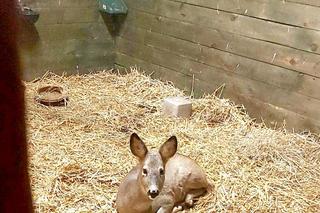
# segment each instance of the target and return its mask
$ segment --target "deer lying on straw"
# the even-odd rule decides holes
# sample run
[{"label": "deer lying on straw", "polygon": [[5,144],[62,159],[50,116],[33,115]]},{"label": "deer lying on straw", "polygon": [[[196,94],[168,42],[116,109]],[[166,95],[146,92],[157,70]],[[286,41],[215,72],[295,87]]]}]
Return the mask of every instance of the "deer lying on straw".
[{"label": "deer lying on straw", "polygon": [[[159,151],[149,151],[137,134],[133,133],[130,138],[130,147],[131,151],[139,160],[139,164],[132,169],[119,186],[116,202],[117,211],[120,213],[148,213],[152,212],[163,213],[170,213],[182,210],[182,204],[188,207],[193,205],[193,199],[205,193],[207,189],[208,185],[205,174],[196,163],[196,162],[185,156],[176,153],[177,147],[177,140],[175,136],[170,137],[160,148]],[[179,206],[175,208],[178,204]]]}]

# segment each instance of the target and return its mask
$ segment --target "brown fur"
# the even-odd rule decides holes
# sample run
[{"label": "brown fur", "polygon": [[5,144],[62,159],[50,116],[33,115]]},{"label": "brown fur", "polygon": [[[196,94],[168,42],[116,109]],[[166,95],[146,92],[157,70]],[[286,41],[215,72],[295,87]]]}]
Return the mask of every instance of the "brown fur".
[{"label": "brown fur", "polygon": [[146,213],[151,211],[152,197],[151,191],[158,191],[154,194],[156,197],[163,187],[165,177],[164,176],[164,171],[165,163],[175,154],[177,147],[177,142],[174,136],[169,139],[160,147],[159,151],[148,151],[143,141],[135,133],[131,135],[130,142],[130,147],[131,151],[139,160],[139,164],[130,171],[119,186],[116,202],[116,208],[119,213]]},{"label": "brown fur", "polygon": [[194,198],[198,197],[207,192],[208,184],[205,173],[195,161],[185,156],[179,154],[175,154],[167,163],[166,167],[164,187],[159,196],[158,195],[152,204],[152,212],[163,213],[169,213],[176,212],[183,208],[176,208],[179,206],[185,207],[189,207],[193,206]]}]

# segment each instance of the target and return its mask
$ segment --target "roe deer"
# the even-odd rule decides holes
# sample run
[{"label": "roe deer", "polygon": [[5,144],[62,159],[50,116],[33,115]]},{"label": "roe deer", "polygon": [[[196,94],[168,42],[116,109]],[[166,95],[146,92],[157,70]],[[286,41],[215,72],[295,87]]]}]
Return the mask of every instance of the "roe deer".
[{"label": "roe deer", "polygon": [[116,208],[119,213],[144,213],[151,212],[151,208],[152,200],[158,196],[164,184],[165,176],[165,163],[176,153],[177,147],[177,140],[175,136],[170,137],[160,148],[159,151],[149,151],[142,140],[141,140],[137,134],[133,133],[130,138],[130,147],[132,154],[139,158],[139,164],[133,168],[120,184],[116,200]]},{"label": "roe deer", "polygon": [[166,165],[165,176],[165,181],[164,186],[162,190],[159,195],[155,199],[152,204],[152,212],[161,213],[168,213],[177,212],[182,210],[183,206],[188,207],[192,207],[194,203],[194,198],[198,197],[206,193],[208,186],[208,182],[205,173],[195,161],[185,156],[179,154],[175,154],[172,158],[169,159]]}]

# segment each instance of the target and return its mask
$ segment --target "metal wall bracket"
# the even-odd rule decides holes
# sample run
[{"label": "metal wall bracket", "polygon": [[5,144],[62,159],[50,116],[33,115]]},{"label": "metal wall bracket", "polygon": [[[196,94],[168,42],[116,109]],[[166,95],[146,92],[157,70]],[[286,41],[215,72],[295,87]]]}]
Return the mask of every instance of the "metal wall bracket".
[{"label": "metal wall bracket", "polygon": [[113,15],[116,14],[127,14],[128,8],[124,2],[122,1],[124,0],[98,0],[99,4],[99,10],[102,12]]}]

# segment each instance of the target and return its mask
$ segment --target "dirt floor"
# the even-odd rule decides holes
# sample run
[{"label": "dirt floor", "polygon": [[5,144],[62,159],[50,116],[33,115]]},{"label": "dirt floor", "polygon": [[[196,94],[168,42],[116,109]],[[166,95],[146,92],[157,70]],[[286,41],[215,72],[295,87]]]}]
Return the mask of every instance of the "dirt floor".
[{"label": "dirt floor", "polygon": [[[185,120],[164,117],[161,112],[162,100],[169,96],[180,96],[184,94],[171,84],[152,79],[133,70],[132,73],[122,76],[107,71],[89,75],[64,77],[48,74],[38,81],[26,84],[27,118],[30,170],[35,208],[37,212],[115,212],[114,203],[120,181],[137,162],[129,150],[129,137],[132,132],[137,132],[149,147],[159,147],[170,135],[176,135],[179,143],[178,151],[196,160],[205,170],[209,180],[214,187],[211,193],[201,198],[189,212],[320,212],[320,139],[310,134],[292,134],[282,130],[274,130],[267,128],[262,124],[256,124],[245,112],[244,108],[224,99],[218,99],[212,95],[193,100],[193,113],[191,119]],[[70,99],[67,106],[57,107],[46,107],[36,103],[34,99],[38,88],[46,85],[60,85],[66,90]]]}]

